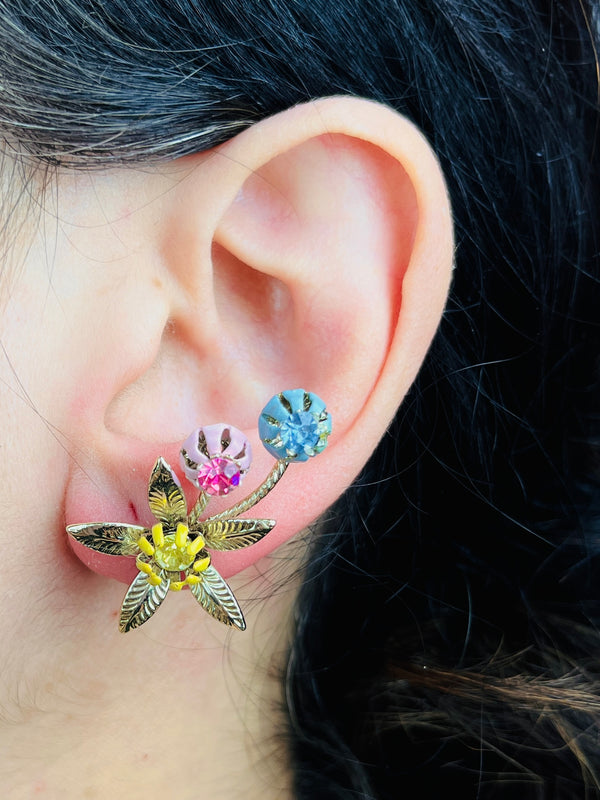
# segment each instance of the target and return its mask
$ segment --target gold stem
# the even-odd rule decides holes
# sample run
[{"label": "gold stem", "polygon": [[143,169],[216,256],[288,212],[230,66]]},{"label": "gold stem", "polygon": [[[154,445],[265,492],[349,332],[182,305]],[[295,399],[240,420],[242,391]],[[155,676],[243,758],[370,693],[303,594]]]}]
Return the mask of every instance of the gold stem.
[{"label": "gold stem", "polygon": [[208,504],[209,498],[208,494],[202,491],[199,496],[192,510],[189,515],[188,520],[190,525],[195,525],[198,521],[201,514],[204,510]]},{"label": "gold stem", "polygon": [[263,499],[273,488],[281,478],[285,472],[290,462],[285,459],[279,459],[261,485],[251,494],[234,506],[220,513],[210,517],[204,521],[205,523],[234,518],[246,511]]}]

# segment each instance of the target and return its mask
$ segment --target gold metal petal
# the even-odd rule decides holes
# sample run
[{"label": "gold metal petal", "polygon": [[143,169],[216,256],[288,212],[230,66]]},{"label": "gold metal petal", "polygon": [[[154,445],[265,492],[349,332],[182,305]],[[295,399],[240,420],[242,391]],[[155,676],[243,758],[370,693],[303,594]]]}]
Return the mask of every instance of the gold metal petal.
[{"label": "gold metal petal", "polygon": [[145,533],[145,529],[139,526],[116,523],[86,523],[88,524],[69,525],[66,530],[70,536],[90,549],[106,554],[118,556],[130,556],[140,552],[135,542]]},{"label": "gold metal petal", "polygon": [[212,565],[200,574],[201,582],[190,586],[191,592],[206,611],[219,621],[227,625],[236,627],[241,630],[245,630],[246,624],[241,610],[229,586]]},{"label": "gold metal petal", "polygon": [[129,587],[122,604],[119,622],[119,630],[124,633],[141,626],[152,616],[164,600],[168,592],[170,580],[164,576],[161,583],[155,586],[150,584],[145,573],[140,572]]},{"label": "gold metal petal", "polygon": [[258,542],[275,526],[276,521],[268,519],[236,519],[232,520],[219,520],[202,524],[200,529],[209,549],[220,551],[235,550],[243,548]]},{"label": "gold metal petal", "polygon": [[156,519],[165,524],[171,529],[176,529],[178,522],[187,522],[187,507],[184,495],[169,464],[161,457],[155,463],[149,482],[149,502],[150,508]]}]

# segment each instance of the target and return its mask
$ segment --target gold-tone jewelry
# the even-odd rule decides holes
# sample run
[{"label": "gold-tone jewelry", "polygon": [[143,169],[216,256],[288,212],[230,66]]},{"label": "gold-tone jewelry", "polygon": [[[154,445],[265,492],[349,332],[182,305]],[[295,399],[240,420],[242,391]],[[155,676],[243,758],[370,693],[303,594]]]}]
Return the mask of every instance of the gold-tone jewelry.
[{"label": "gold-tone jewelry", "polygon": [[238,518],[265,497],[282,477],[290,463],[304,461],[324,450],[331,428],[331,419],[322,400],[312,393],[299,389],[280,393],[271,399],[259,417],[259,435],[267,450],[278,459],[260,486],[243,500],[225,511],[202,520],[202,515],[212,495],[225,495],[239,485],[251,462],[250,444],[242,432],[232,426],[223,424],[199,428],[186,439],[179,455],[183,474],[201,491],[189,514],[180,482],[169,464],[162,458],[158,458],[150,476],[148,493],[149,507],[157,522],[149,528],[125,523],[90,523],[69,525],[66,530],[72,538],[91,549],[106,555],[135,557],[138,571],[124,598],[119,619],[119,631],[127,632],[144,624],[156,611],[170,591],[179,591],[187,587],[205,610],[220,622],[245,630],[246,624],[242,612],[230,588],[211,563],[210,551],[230,551],[250,546],[264,537],[276,524],[275,520]]}]

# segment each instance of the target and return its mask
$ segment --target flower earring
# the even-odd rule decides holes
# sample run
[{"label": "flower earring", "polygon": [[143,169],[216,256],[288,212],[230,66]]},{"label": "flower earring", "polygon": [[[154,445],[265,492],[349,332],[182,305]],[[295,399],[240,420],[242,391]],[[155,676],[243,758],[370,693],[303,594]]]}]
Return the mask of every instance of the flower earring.
[{"label": "flower earring", "polygon": [[180,465],[186,478],[199,489],[199,495],[190,513],[178,478],[168,463],[159,456],[150,475],[148,496],[150,509],[157,522],[149,528],[129,524],[105,522],[69,525],[66,530],[72,538],[90,549],[109,555],[135,557],[138,573],[126,593],[120,612],[119,631],[125,632],[141,626],[155,613],[170,591],[180,591],[186,586],[203,608],[220,622],[244,630],[246,626],[243,614],[229,586],[211,563],[210,551],[227,551],[240,549],[258,542],[275,526],[276,520],[238,518],[265,497],[279,481],[291,463],[305,461],[321,452],[326,447],[331,428],[331,419],[322,400],[312,393],[297,389],[279,393],[272,398],[260,414],[258,427],[261,440],[266,448],[277,460],[266,478],[256,490],[231,508],[202,520],[203,513],[211,497],[227,495],[240,485],[251,464],[252,455],[249,441],[241,431],[228,424],[209,425],[196,429],[183,443],[180,453]]}]

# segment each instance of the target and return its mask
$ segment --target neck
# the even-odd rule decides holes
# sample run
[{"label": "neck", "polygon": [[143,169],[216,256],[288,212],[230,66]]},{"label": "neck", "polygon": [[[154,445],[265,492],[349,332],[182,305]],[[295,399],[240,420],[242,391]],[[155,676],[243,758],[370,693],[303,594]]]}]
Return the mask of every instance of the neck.
[{"label": "neck", "polygon": [[189,592],[170,598],[143,628],[124,635],[117,632],[117,612],[126,587],[87,575],[87,597],[79,593],[80,605],[86,604],[86,624],[58,625],[52,637],[53,652],[41,658],[35,675],[36,687],[27,703],[20,702],[18,722],[0,723],[0,735],[4,753],[0,762],[0,782],[12,797],[57,797],[67,800],[89,796],[140,798],[157,797],[199,798],[209,794],[212,800],[285,798],[291,796],[287,755],[281,734],[284,727],[282,671],[289,641],[291,608],[296,595],[296,580],[277,575],[278,586],[273,585],[274,569],[263,561],[229,581],[245,612],[248,628],[244,633],[224,627],[203,612]]}]

